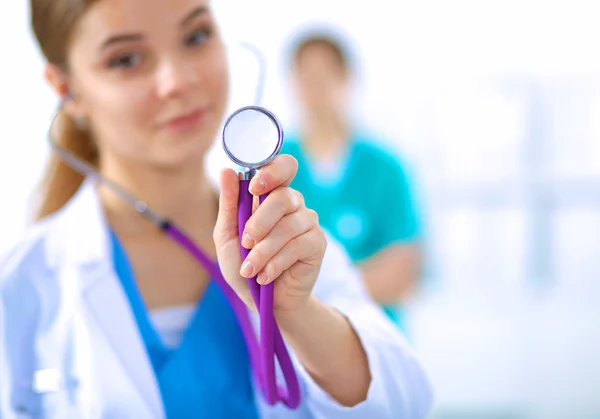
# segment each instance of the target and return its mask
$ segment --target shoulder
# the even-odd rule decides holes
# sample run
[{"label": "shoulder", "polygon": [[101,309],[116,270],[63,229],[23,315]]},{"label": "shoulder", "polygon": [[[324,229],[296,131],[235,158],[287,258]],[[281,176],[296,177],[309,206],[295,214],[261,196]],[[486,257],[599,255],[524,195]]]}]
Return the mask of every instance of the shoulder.
[{"label": "shoulder", "polygon": [[396,147],[392,146],[386,142],[375,136],[362,134],[363,135],[356,135],[354,141],[356,153],[361,156],[363,165],[377,168],[378,175],[387,179],[386,182],[389,185],[390,180],[395,179],[397,184],[404,185],[413,183],[418,176],[416,168],[411,164],[409,159]]},{"label": "shoulder", "polygon": [[48,241],[56,225],[56,217],[49,217],[28,227],[19,241],[0,257],[0,296],[4,303],[11,302],[15,298],[25,292],[29,297],[33,297],[30,292],[34,290],[36,279],[42,276],[49,275],[49,264]]},{"label": "shoulder", "polygon": [[41,276],[46,278],[49,272],[58,270],[71,264],[78,263],[86,264],[104,256],[104,246],[102,241],[105,230],[101,219],[102,215],[93,183],[91,181],[82,185],[76,193],[65,206],[55,213],[33,224],[27,228],[22,237],[4,256],[0,256],[0,286],[4,289],[18,283],[22,283],[33,280]]},{"label": "shoulder", "polygon": [[[34,349],[44,327],[48,327],[49,322],[48,311],[57,311],[62,309],[56,298],[56,274],[47,262],[48,258],[47,241],[56,222],[53,217],[33,225],[27,229],[20,240],[7,252],[0,256],[0,365],[7,370],[0,378],[0,387],[4,387],[0,399],[4,397],[19,397],[16,386],[19,380],[29,380],[35,365]],[[8,406],[9,402],[5,398],[2,406],[0,406],[0,416]],[[51,348],[52,352],[57,348]]]},{"label": "shoulder", "polygon": [[368,158],[372,164],[377,164],[379,167],[391,170],[398,170],[403,171],[406,165],[406,161],[397,148],[391,146],[378,137],[371,134],[357,133],[354,140],[355,150],[358,152],[364,157]]}]

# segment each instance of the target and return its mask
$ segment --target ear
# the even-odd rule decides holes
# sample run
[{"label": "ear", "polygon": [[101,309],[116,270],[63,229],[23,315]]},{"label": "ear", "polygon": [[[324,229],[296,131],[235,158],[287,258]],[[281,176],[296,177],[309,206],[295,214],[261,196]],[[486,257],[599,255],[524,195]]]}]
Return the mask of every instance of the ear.
[{"label": "ear", "polygon": [[44,70],[44,77],[54,91],[60,99],[63,104],[63,109],[73,116],[78,114],[77,106],[73,98],[71,89],[68,83],[68,78],[64,71],[54,64],[47,64]]},{"label": "ear", "polygon": [[59,69],[56,65],[51,64],[47,64],[44,70],[44,76],[46,80],[54,91],[61,99],[61,100],[65,100],[69,93],[69,88],[67,83],[67,79],[66,75],[63,70]]}]

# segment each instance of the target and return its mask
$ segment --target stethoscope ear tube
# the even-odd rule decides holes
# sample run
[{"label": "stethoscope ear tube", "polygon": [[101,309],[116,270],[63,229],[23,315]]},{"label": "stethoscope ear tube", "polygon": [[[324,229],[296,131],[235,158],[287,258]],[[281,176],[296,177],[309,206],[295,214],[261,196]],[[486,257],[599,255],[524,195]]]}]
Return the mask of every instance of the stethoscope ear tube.
[{"label": "stethoscope ear tube", "polygon": [[97,181],[110,188],[110,190],[135,209],[139,213],[147,219],[159,227],[167,221],[151,210],[148,206],[145,201],[138,199],[119,185],[99,174],[97,170],[92,164],[77,156],[69,150],[60,145],[54,138],[53,133],[56,127],[57,120],[60,115],[64,105],[64,100],[60,105],[58,110],[52,117],[47,135],[48,142],[52,151],[66,164],[83,176]]}]

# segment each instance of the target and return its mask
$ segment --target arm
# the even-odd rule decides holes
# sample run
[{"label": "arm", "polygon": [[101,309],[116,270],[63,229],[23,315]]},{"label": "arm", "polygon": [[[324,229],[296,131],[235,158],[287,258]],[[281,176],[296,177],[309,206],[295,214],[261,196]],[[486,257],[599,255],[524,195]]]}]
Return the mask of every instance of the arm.
[{"label": "arm", "polygon": [[[38,294],[32,283],[32,279],[37,277],[34,267],[39,267],[36,258],[31,258],[32,252],[27,252],[27,247],[34,247],[29,243],[24,243],[14,247],[0,257],[0,419],[14,419],[28,414],[27,409],[34,408],[31,404],[37,401],[34,397],[27,397],[28,392],[18,390],[27,390],[27,387],[20,384],[18,378],[21,377],[21,382],[33,369],[34,365],[31,361],[31,335],[35,333],[38,325],[37,316],[39,309],[39,301]],[[21,413],[17,412],[19,407],[25,410]]]},{"label": "arm", "polygon": [[[278,314],[278,323],[284,333],[301,380],[305,386],[305,398],[314,419],[376,419],[420,419],[426,417],[432,403],[432,389],[428,378],[416,355],[400,332],[385,316],[381,310],[369,297],[358,271],[351,263],[341,246],[328,236],[328,245],[321,271],[314,290],[313,308],[306,308],[304,314],[298,313],[290,318]],[[365,372],[365,361],[369,373]],[[343,380],[357,380],[350,383]]]},{"label": "arm", "polygon": [[407,244],[400,244],[390,246],[379,252],[367,260],[359,264],[358,266],[363,275],[366,286],[371,296],[377,303],[382,305],[395,304],[405,299],[412,293],[416,286],[420,271],[420,251],[417,245]]},{"label": "arm", "polygon": [[5,320],[3,311],[3,289],[2,285],[3,279],[0,275],[0,371],[4,371],[0,376],[0,418],[5,418],[7,419],[11,417],[9,408],[10,404],[10,396],[9,381],[6,372],[8,369],[5,352],[5,343],[6,337],[4,336],[5,324]]},{"label": "arm", "polygon": [[377,192],[381,199],[379,209],[374,221],[374,231],[377,243],[373,255],[358,262],[358,267],[362,274],[364,282],[372,298],[380,305],[394,305],[406,300],[415,289],[420,275],[421,261],[421,251],[419,243],[422,232],[418,204],[412,178],[401,164],[394,159],[392,155],[380,156],[380,165],[379,179],[376,183],[380,188]]},{"label": "arm", "polygon": [[367,357],[359,338],[347,319],[336,310],[313,297],[303,307],[292,313],[277,313],[276,319],[288,344],[293,348],[297,356],[316,383],[335,400],[344,406],[352,407],[366,399],[371,379]]},{"label": "arm", "polygon": [[[307,209],[300,194],[286,186],[295,174],[297,163],[281,155],[258,173],[249,186],[254,195],[270,192],[269,198],[264,201],[245,224],[242,243],[251,252],[241,261],[237,209],[239,183],[236,173],[228,169],[222,172],[219,213],[214,236],[220,266],[227,281],[249,307],[254,305],[245,279],[258,274],[257,281],[265,285],[274,281],[274,312],[292,350],[291,355],[303,387],[303,406],[314,419],[387,418],[423,418],[430,408],[431,392],[426,375],[403,337],[370,298],[362,286],[358,270],[352,266],[345,252],[325,236],[318,224],[316,213]],[[355,383],[344,382],[353,379]]]}]

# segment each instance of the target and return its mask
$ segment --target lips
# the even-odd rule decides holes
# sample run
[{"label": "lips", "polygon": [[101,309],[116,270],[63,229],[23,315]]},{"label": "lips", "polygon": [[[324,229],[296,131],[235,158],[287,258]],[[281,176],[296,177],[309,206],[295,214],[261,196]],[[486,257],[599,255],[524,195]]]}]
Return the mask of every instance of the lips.
[{"label": "lips", "polygon": [[171,119],[164,123],[163,127],[168,130],[186,130],[197,126],[204,119],[206,112],[204,109],[196,109],[196,110],[186,113]]}]

